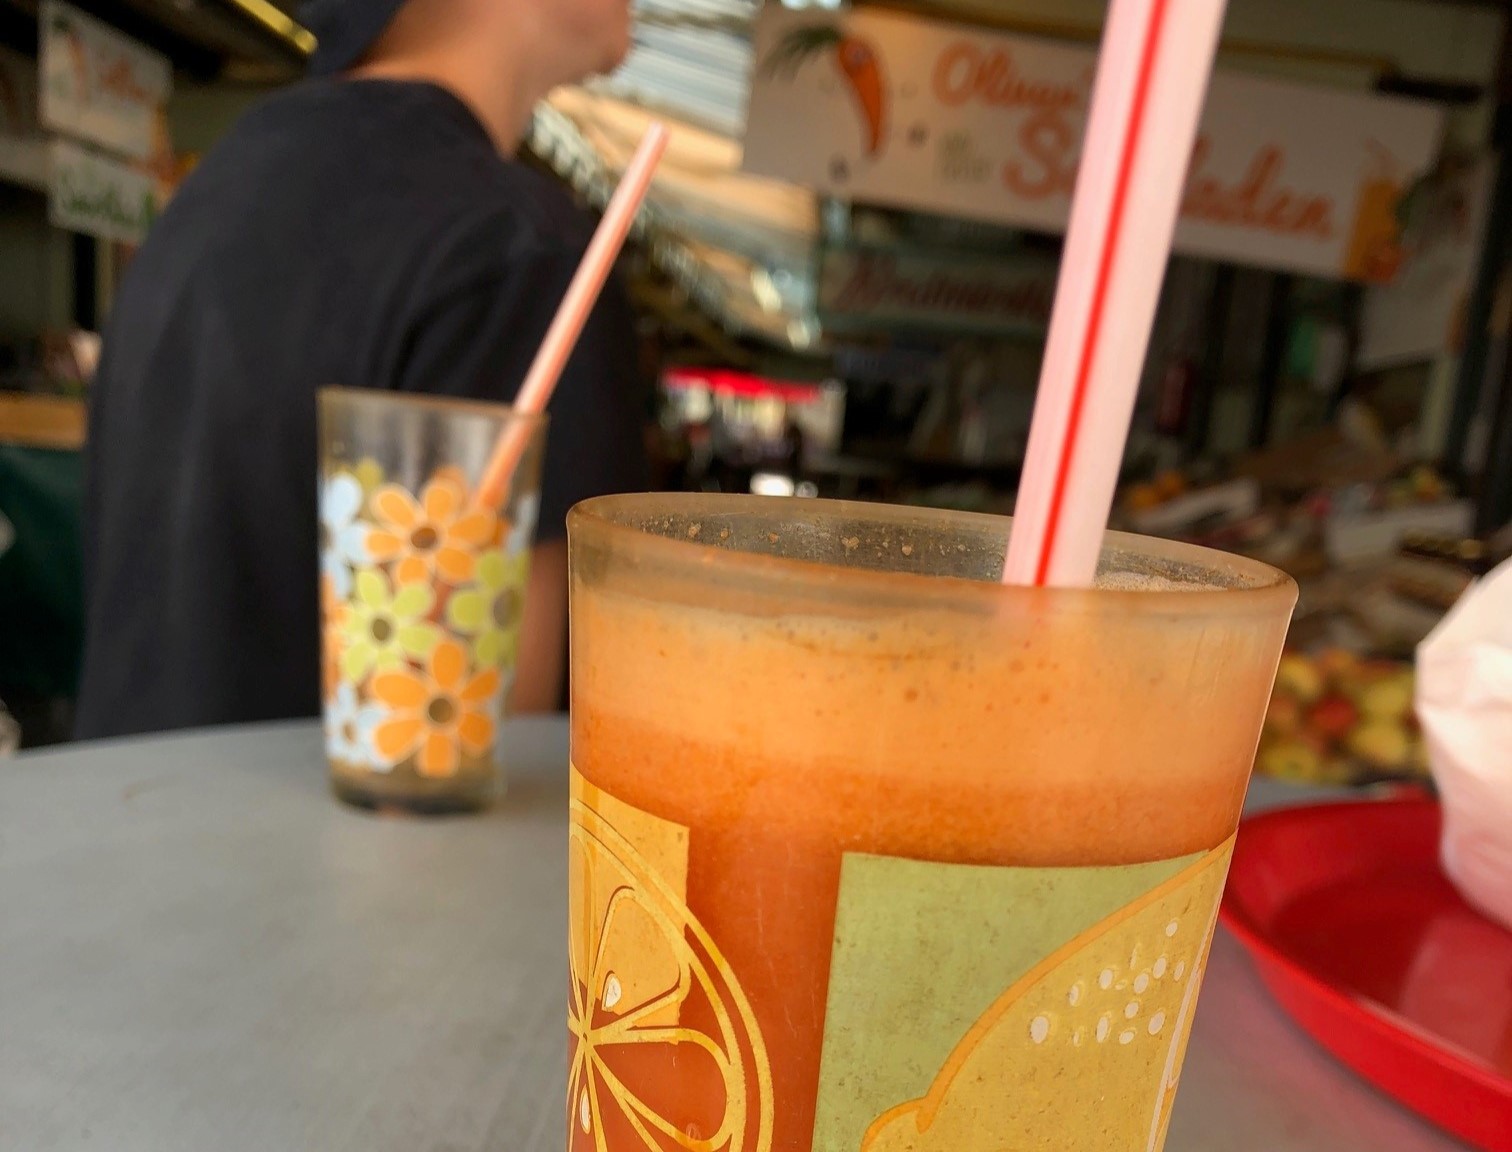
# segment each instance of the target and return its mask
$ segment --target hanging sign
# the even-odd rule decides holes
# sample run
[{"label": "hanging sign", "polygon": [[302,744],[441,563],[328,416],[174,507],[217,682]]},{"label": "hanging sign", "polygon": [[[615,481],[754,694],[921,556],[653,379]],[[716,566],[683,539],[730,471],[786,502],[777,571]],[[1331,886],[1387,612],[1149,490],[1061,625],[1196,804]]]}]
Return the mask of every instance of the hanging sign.
[{"label": "hanging sign", "polygon": [[49,221],[57,227],[113,241],[134,244],[142,241],[156,214],[156,184],[149,174],[120,160],[108,157],[66,140],[53,140],[49,158]]},{"label": "hanging sign", "polygon": [[[981,219],[1057,233],[1066,227],[1096,61],[1094,49],[869,10],[820,12],[765,5],[755,30],[756,60],[743,162],[746,171],[797,182],[830,196]],[[1303,86],[1237,73],[1217,73],[1212,81],[1190,167],[1174,248],[1181,253],[1314,275],[1388,281],[1399,259],[1398,199],[1436,156],[1445,118],[1438,106],[1400,98]]]},{"label": "hanging sign", "polygon": [[1005,255],[993,258],[976,258],[944,253],[827,246],[821,249],[818,286],[818,309],[821,323],[827,331],[930,329],[1001,334],[1043,334],[1047,325],[1054,292],[1058,261],[1047,256]]},{"label": "hanging sign", "polygon": [[59,0],[44,0],[39,12],[40,44],[40,116],[44,127],[139,160],[149,159],[157,145],[162,112],[171,91],[172,73],[168,59]]},{"label": "hanging sign", "polygon": [[1373,286],[1365,293],[1354,368],[1367,371],[1416,362],[1425,362],[1456,353],[1463,316],[1483,246],[1497,159],[1490,153],[1446,158],[1437,171],[1420,182],[1404,206],[1403,260],[1392,283]]}]

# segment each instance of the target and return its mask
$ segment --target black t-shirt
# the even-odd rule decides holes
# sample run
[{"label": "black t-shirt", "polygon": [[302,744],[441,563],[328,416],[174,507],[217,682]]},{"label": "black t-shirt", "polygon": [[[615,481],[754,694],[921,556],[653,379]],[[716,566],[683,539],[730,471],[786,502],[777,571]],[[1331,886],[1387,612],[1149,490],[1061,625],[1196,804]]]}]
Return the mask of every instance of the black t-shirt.
[{"label": "black t-shirt", "polygon": [[[128,269],[109,326],[91,404],[86,501],[87,639],[76,729],[82,738],[315,714],[319,710],[316,394],[329,383],[509,401],[519,384],[591,234],[591,223],[549,179],[497,154],[482,125],[458,99],[434,85],[325,79],[286,89],[246,115],[185,183]],[[582,498],[645,484],[632,322],[623,290],[610,282],[552,399],[539,528],[542,540],[562,536],[567,508]]]}]

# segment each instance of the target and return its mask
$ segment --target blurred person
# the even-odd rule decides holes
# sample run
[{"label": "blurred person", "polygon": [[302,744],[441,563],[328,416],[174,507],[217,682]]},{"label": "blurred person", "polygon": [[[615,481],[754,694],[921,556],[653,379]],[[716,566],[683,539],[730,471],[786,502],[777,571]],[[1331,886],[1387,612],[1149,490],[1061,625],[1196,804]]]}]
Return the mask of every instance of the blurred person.
[{"label": "blurred person", "polygon": [[[92,398],[86,465],[86,644],[76,730],[81,738],[318,714],[320,708],[316,480],[316,392],[328,383],[507,402],[517,388],[585,247],[593,225],[554,182],[512,159],[537,101],[556,85],[614,68],[629,48],[629,0],[313,0],[302,14],[319,41],[307,79],[252,108],[186,180],[127,271],[111,318]],[[634,326],[623,290],[611,280],[555,393],[513,703],[522,712],[556,707],[563,678],[566,598],[565,511],[581,498],[644,486],[645,459],[635,381]]]}]

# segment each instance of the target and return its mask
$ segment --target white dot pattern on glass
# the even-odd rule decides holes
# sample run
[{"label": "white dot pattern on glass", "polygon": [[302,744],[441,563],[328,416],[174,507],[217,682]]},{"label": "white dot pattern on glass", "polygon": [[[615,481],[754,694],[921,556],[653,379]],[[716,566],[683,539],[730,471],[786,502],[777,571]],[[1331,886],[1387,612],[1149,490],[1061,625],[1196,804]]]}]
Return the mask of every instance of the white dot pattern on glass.
[{"label": "white dot pattern on glass", "polygon": [[[1121,964],[1102,967],[1091,980],[1075,980],[1065,989],[1066,1005],[1087,1014],[1099,1013],[1096,1024],[1090,1027],[1074,1026],[1076,1012],[1063,1033],[1072,1046],[1079,1047],[1091,1040],[1104,1043],[1116,1038],[1120,1045],[1131,1045],[1143,1035],[1156,1036],[1163,1031],[1169,1008],[1165,1003],[1171,993],[1163,994],[1157,983],[1170,973],[1179,981],[1186,970],[1186,957],[1178,959],[1173,971],[1168,953],[1163,953],[1141,970],[1131,966],[1142,964],[1151,950],[1136,946],[1129,955],[1130,968],[1124,969]],[[1052,1043],[1056,1013],[1052,1011],[1034,1016],[1027,1024],[1031,1041],[1037,1045]],[[1159,933],[1170,933],[1174,919],[1156,928]],[[1123,1025],[1118,1021],[1136,1022],[1144,1014],[1144,1029],[1137,1024]],[[1145,998],[1154,998],[1147,1006]]]},{"label": "white dot pattern on glass", "polygon": [[623,993],[621,982],[616,974],[611,972],[606,978],[602,998],[604,1009],[613,1010],[621,1000]]},{"label": "white dot pattern on glass", "polygon": [[591,1111],[587,1091],[583,1090],[580,1094],[578,1112],[579,1125],[584,1133],[591,1133]]},{"label": "white dot pattern on glass", "polygon": [[[1178,986],[1190,967],[1193,981],[1200,977],[1201,927],[1211,917],[1206,900],[1218,898],[1210,881],[1201,906],[1175,898],[1161,901],[1134,931],[1117,931],[1104,944],[1094,940],[1072,961],[1066,963],[1021,1001],[1015,1031],[1036,1060],[1070,1059],[1128,1064],[1150,1061],[1152,1076],[1167,1058],[1170,1045],[1178,1039],[1175,1024],[1185,988]],[[604,1000],[609,1001],[607,982]]]}]

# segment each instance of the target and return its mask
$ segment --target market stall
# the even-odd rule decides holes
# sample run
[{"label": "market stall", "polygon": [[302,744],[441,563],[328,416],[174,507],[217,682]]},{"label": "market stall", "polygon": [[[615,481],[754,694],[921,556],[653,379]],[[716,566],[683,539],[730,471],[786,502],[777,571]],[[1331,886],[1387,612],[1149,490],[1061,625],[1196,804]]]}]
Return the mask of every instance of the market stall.
[{"label": "market stall", "polygon": [[[1414,653],[1471,585],[1512,552],[1498,500],[1497,433],[1512,406],[1483,380],[1487,337],[1504,352],[1507,313],[1497,245],[1506,211],[1484,115],[1497,67],[1501,14],[1486,8],[1403,5],[1400,21],[1372,20],[1353,2],[1314,20],[1241,1],[1233,6],[1185,188],[1176,240],[1124,463],[1115,526],[1252,555],[1293,573],[1303,593],[1258,750],[1257,771],[1308,786],[1429,786],[1432,757],[1419,708]],[[773,222],[755,209],[745,223],[666,217],[672,229],[742,252],[729,296],[704,295],[741,339],[805,349],[845,403],[839,442],[800,455],[791,488],[998,511],[1012,510],[1083,126],[1097,16],[1074,5],[948,2],[876,6],[643,4],[648,24],[623,75],[555,104],[601,155],[616,151],[605,129],[628,103],[689,120],[702,140],[725,139],[718,179],[736,154],[745,177],[785,183],[817,196],[811,226],[742,245]],[[1306,960],[1265,970],[1278,995],[1342,1059],[1449,1128],[1496,1148],[1494,1099],[1457,1118],[1444,1101],[1355,1051],[1340,1003],[1359,995],[1438,1037],[1426,1076],[1448,1075],[1462,1041],[1476,1052],[1451,1073],[1495,1085],[1503,1013],[1475,1040],[1422,999],[1430,981],[1325,950],[1321,928]],[[1402,827],[1399,880],[1384,879],[1379,925],[1426,974],[1436,924],[1470,933],[1440,955],[1447,970],[1472,936],[1503,957],[1504,935],[1457,895],[1436,864],[1437,806],[1384,814]],[[1298,943],[1252,906],[1232,920],[1265,964]],[[688,416],[686,369],[668,381],[691,457],[711,453],[710,420]],[[747,280],[781,325],[738,325],[731,304]],[[1337,999],[1309,1011],[1287,992],[1288,983],[1323,979]],[[751,471],[702,469],[698,483],[752,484]],[[1322,858],[1345,831],[1308,829]],[[1465,987],[1489,988],[1496,975],[1464,969]],[[708,198],[734,214],[754,207],[735,195]],[[1387,969],[1419,991],[1370,984]],[[1421,891],[1421,916],[1394,900]],[[1447,48],[1443,35],[1475,38],[1475,47]],[[1488,266],[1497,288],[1493,307],[1483,299]],[[719,387],[705,374],[708,407],[716,411]],[[795,239],[809,243],[807,262],[793,260]]]},{"label": "market stall", "polygon": [[[20,1020],[31,1046],[0,1092],[59,1070],[25,1105],[22,1131],[57,1143],[81,1092],[111,1132],[211,1140],[247,1108],[247,1086],[197,1057],[232,1035],[264,1109],[236,1137],[359,1146],[550,1144],[564,1119],[578,1147],[771,1145],[770,1054],[740,981],[783,955],[766,927],[790,928],[820,873],[836,917],[801,934],[802,980],[769,978],[754,1003],[801,1006],[774,1030],[784,1123],[809,1134],[788,1070],[830,1068],[830,1118],[867,1146],[923,1147],[929,1118],[994,1079],[955,1075],[979,1056],[1065,1039],[1055,1058],[1141,1052],[1156,1109],[1137,1142],[1162,1142],[1200,974],[1210,972],[1171,1146],[1440,1149],[1449,1138],[1381,1097],[1283,1025],[1230,936],[1211,937],[1226,873],[1235,879],[1223,915],[1283,1007],[1347,1065],[1450,1133],[1502,1152],[1512,1101],[1512,938],[1447,858],[1444,718],[1426,709],[1415,653],[1512,547],[1495,493],[1512,394],[1458,386],[1512,312],[1487,250],[1512,243],[1512,187],[1484,123],[1507,13],[1483,6],[1371,0],[1235,0],[1187,173],[1165,168],[1177,233],[1147,356],[1123,358],[1135,419],[1127,450],[1088,455],[1118,487],[1111,527],[1158,538],[1098,591],[999,588],[1004,522],[779,502],[797,525],[843,516],[829,572],[739,519],[641,517],[666,529],[646,554],[711,545],[700,570],[647,581],[652,561],[604,562],[663,593],[748,550],[754,573],[798,574],[774,593],[735,571],[732,619],[755,601],[776,639],[741,690],[752,629],[676,655],[686,604],[616,643],[614,602],[585,628],[580,558],[574,640],[609,653],[592,687],[620,708],[576,743],[569,789],[563,721],[504,729],[536,499],[511,477],[507,433],[481,480],[438,453],[414,485],[365,450],[322,457],[322,698],[332,771],[398,788],[340,795],[384,814],[435,812],[462,762],[484,782],[462,807],[487,807],[506,752],[515,778],[507,801],[472,821],[368,820],[328,801],[311,724],[49,755],[0,780],[14,938],[0,955],[31,988]],[[635,218],[623,256],[646,370],[658,378],[658,481],[697,492],[854,498],[1007,514],[1017,499],[1081,158],[1103,5],[1095,0],[925,0],[879,3],[638,0],[634,52],[616,75],[553,93],[536,111],[521,155],[602,209],[654,119],[673,135],[646,201],[619,200]],[[225,11],[140,0],[135,36],[46,0],[37,66],[0,55],[0,76],[23,94],[0,157],[39,274],[10,306],[22,318],[0,400],[0,638],[0,692],[67,698],[78,652],[78,456],[96,341],[121,265],[185,167],[166,128],[179,77],[288,79],[312,43],[285,7],[239,0]],[[631,1095],[605,1076],[631,1043],[713,1055],[720,1139],[643,1107],[607,1137],[600,1102]],[[793,590],[810,578],[835,602],[856,572],[859,594],[905,586],[919,601],[885,597],[819,688],[830,636],[809,644]],[[883,1108],[857,1105],[826,1034],[827,991],[848,989],[840,1043],[908,1051]],[[593,777],[595,744],[686,802],[711,761],[730,788],[692,816],[628,804]],[[516,930],[570,904],[578,937],[568,961],[574,1092],[561,1105],[560,1012],[540,1013],[536,988],[561,984],[563,958]],[[977,948],[972,932],[1020,967],[1005,992],[998,956],[967,962],[971,997],[942,1018],[905,977]],[[943,898],[902,917],[885,883],[853,905],[864,946],[839,911],[876,860],[897,872],[935,868]],[[1264,641],[1229,637],[1201,609],[1239,591],[1265,594]],[[1030,949],[1009,892],[1047,906],[1060,884],[1090,895]],[[888,792],[908,841],[853,836],[852,797]],[[1153,590],[1150,628],[1121,645],[1076,647]],[[992,674],[970,656],[988,618],[1024,625]],[[111,983],[58,924],[92,927],[125,957]],[[943,809],[897,801],[910,774],[926,799],[959,764],[979,775]],[[1303,804],[1233,833],[1277,655],[1249,808]],[[885,641],[960,598],[959,630]],[[505,917],[459,915],[503,867]],[[319,1050],[333,1069],[368,1060],[371,1077],[284,1075]],[[933,914],[963,947],[904,954]],[[968,727],[982,740],[935,772],[924,755]],[[501,1006],[485,1002],[501,954],[525,974]],[[1200,844],[1181,814],[1186,801],[1228,814]],[[229,12],[266,52],[214,50]],[[754,734],[787,740],[778,790]],[[1107,504],[1082,524],[1090,585]],[[487,1107],[436,1108],[470,1075]],[[667,745],[623,723],[667,708]],[[110,863],[154,879],[117,900]],[[1112,1080],[1078,1072],[1083,1101],[1105,1104]],[[570,830],[574,876],[541,864]],[[694,889],[729,883],[735,898],[705,912]],[[888,522],[874,558],[853,524]],[[845,728],[822,710],[851,688]],[[568,360],[561,327],[538,364]],[[781,822],[792,811],[812,821],[805,841]],[[416,1043],[444,1056],[415,1075]],[[292,1030],[264,1025],[304,1000]],[[249,914],[269,948],[244,947]],[[211,1006],[184,1027],[183,998]],[[592,265],[609,270],[623,229]]]}]

